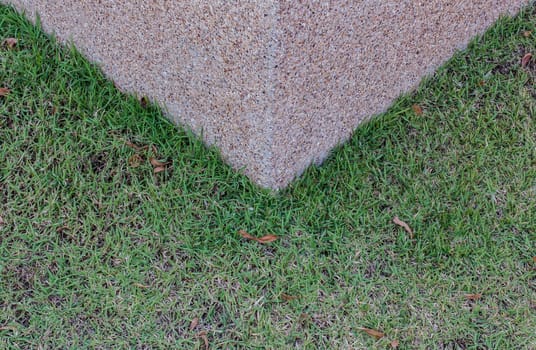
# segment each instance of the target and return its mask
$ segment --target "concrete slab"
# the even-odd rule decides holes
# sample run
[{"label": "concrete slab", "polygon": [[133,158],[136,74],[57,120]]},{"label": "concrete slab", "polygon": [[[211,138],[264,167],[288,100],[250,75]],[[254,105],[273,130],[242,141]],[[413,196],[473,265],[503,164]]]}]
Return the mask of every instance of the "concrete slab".
[{"label": "concrete slab", "polygon": [[347,139],[358,125],[372,115],[383,112],[398,95],[415,87],[423,76],[430,73],[477,34],[482,32],[502,14],[516,12],[528,0],[383,0],[294,1],[288,0],[187,0],[183,1],[89,0],[7,0],[32,17],[39,12],[44,30],[55,33],[61,41],[72,40],[83,53],[102,66],[103,71],[122,89],[152,98],[165,106],[174,121],[190,128],[210,144],[216,144],[227,161],[262,186],[277,189],[285,186],[313,162],[320,163],[333,147]]}]

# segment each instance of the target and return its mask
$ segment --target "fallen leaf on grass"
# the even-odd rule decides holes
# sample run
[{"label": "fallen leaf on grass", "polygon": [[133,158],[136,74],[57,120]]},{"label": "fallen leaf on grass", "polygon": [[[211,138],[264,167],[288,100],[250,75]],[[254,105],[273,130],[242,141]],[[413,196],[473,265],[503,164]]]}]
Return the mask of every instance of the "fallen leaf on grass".
[{"label": "fallen leaf on grass", "polygon": [[209,343],[206,331],[202,331],[197,334],[197,337],[201,338],[204,342],[205,348],[207,350],[209,349]]},{"label": "fallen leaf on grass", "polygon": [[263,244],[272,242],[278,239],[278,237],[274,235],[266,235],[262,237],[258,238],[251,235],[245,231],[243,230],[239,230],[238,233],[240,235],[244,238],[255,241],[259,243],[263,243]]},{"label": "fallen leaf on grass", "polygon": [[143,151],[151,149],[150,150],[154,153],[152,154],[157,154],[158,152],[157,147],[154,145],[150,145],[139,146],[132,142],[127,140],[125,143],[128,147],[132,148],[137,151]]},{"label": "fallen leaf on grass", "polygon": [[6,96],[10,93],[10,89],[8,88],[3,87],[1,88],[0,89],[0,95],[1,97]]},{"label": "fallen leaf on grass", "polygon": [[536,263],[536,256],[533,257],[533,262]]},{"label": "fallen leaf on grass", "polygon": [[393,223],[404,228],[409,234],[411,239],[413,239],[413,232],[411,228],[410,228],[408,224],[401,220],[396,216],[393,219]]},{"label": "fallen leaf on grass", "polygon": [[482,294],[480,293],[477,293],[473,294],[467,294],[466,293],[465,298],[469,300],[474,301],[478,300],[482,298]]},{"label": "fallen leaf on grass", "polygon": [[5,222],[3,218],[2,217],[1,215],[0,218],[0,225],[3,225]]},{"label": "fallen leaf on grass", "polygon": [[189,330],[192,331],[198,326],[199,322],[199,318],[198,317],[194,317],[196,318],[192,319],[191,324],[190,322]]},{"label": "fallen leaf on grass", "polygon": [[136,150],[137,151],[143,150],[148,148],[148,146],[139,146],[130,141],[125,141],[125,143],[127,146],[132,148]]},{"label": "fallen leaf on grass", "polygon": [[298,299],[298,296],[294,296],[283,293],[281,295],[281,299],[283,299],[283,300],[288,302],[289,301],[295,300]]},{"label": "fallen leaf on grass", "polygon": [[399,344],[399,341],[397,340],[392,340],[390,344],[393,349],[394,349],[398,348]]},{"label": "fallen leaf on grass", "polygon": [[153,170],[155,174],[165,171],[167,169],[164,167],[155,167],[157,168],[153,168],[155,169]]},{"label": "fallen leaf on grass", "polygon": [[414,104],[412,107],[413,112],[417,115],[420,116],[423,114],[423,110],[421,106],[417,104]]},{"label": "fallen leaf on grass", "polygon": [[149,286],[141,284],[142,283],[133,283],[134,286],[142,289],[148,289],[149,287]]},{"label": "fallen leaf on grass", "polygon": [[8,330],[15,331],[16,329],[15,327],[11,326],[0,326],[0,331],[4,331]]},{"label": "fallen leaf on grass", "polygon": [[6,38],[2,43],[10,49],[14,49],[18,42],[18,39],[14,38]]},{"label": "fallen leaf on grass", "polygon": [[134,168],[138,167],[142,164],[143,160],[143,159],[140,155],[136,153],[130,157],[129,158],[128,162],[131,167]]},{"label": "fallen leaf on grass", "polygon": [[526,53],[521,60],[521,65],[522,67],[526,67],[531,60],[532,58],[532,54],[530,53]]},{"label": "fallen leaf on grass", "polygon": [[385,335],[384,333],[377,330],[366,328],[357,328],[360,330],[377,339],[380,339],[384,337]]},{"label": "fallen leaf on grass", "polygon": [[278,239],[278,237],[274,235],[268,235],[261,237],[255,240],[258,242],[261,243],[269,243],[274,241]]},{"label": "fallen leaf on grass", "polygon": [[152,166],[156,168],[157,167],[164,167],[169,164],[171,163],[169,162],[162,162],[153,157],[152,157],[149,159]]},{"label": "fallen leaf on grass", "polygon": [[533,31],[525,31],[524,30],[523,35],[525,38],[529,38],[531,36],[532,32]]}]

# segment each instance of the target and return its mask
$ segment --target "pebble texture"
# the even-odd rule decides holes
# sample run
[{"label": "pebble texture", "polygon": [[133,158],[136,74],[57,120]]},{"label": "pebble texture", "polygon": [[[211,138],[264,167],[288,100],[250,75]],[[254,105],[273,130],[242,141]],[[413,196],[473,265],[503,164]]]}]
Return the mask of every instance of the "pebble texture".
[{"label": "pebble texture", "polygon": [[430,73],[477,34],[481,33],[501,15],[517,11],[528,0],[325,0],[222,0],[148,1],[124,0],[6,0],[33,18],[38,12],[45,30],[54,33],[61,41],[72,41],[122,89],[149,97],[163,105],[175,122],[189,127],[208,143],[217,145],[228,162],[261,186],[277,189],[284,187],[312,163],[320,163],[334,146],[346,140],[357,126],[372,115],[382,112],[402,93],[415,87],[424,76]]}]

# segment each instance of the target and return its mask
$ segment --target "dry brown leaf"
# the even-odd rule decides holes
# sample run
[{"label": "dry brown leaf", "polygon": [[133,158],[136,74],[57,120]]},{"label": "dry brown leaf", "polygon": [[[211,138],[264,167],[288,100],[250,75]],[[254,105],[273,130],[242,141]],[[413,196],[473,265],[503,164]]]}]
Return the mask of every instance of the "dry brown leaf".
[{"label": "dry brown leaf", "polygon": [[129,165],[134,168],[138,167],[142,164],[143,160],[143,159],[139,154],[135,154],[130,157],[129,156],[128,163]]},{"label": "dry brown leaf", "polygon": [[130,141],[126,141],[125,144],[129,147],[133,148],[134,150],[139,151],[144,150],[148,148],[148,146],[139,146]]},{"label": "dry brown leaf", "polygon": [[531,60],[532,58],[532,54],[530,53],[526,53],[521,60],[521,65],[522,67],[526,67]]},{"label": "dry brown leaf", "polygon": [[536,256],[533,257],[533,262],[536,263]]},{"label": "dry brown leaf", "polygon": [[10,49],[14,49],[18,42],[18,39],[14,38],[6,38],[2,43]]},{"label": "dry brown leaf", "polygon": [[366,328],[357,328],[360,330],[377,339],[380,339],[384,337],[385,335],[384,333],[377,330]]},{"label": "dry brown leaf", "polygon": [[164,167],[169,164],[171,163],[169,162],[162,162],[153,157],[150,157],[150,162],[153,167]]},{"label": "dry brown leaf", "polygon": [[412,107],[413,112],[417,115],[419,116],[423,114],[423,110],[421,106],[417,104],[414,104]]},{"label": "dry brown leaf", "polygon": [[1,87],[0,90],[0,97],[6,96],[10,93],[10,89],[9,88]]},{"label": "dry brown leaf", "polygon": [[532,34],[532,31],[525,31],[524,30],[523,35],[525,38],[529,38]]},{"label": "dry brown leaf", "polygon": [[397,340],[392,340],[390,344],[393,349],[394,349],[398,348],[399,344],[399,341]]},{"label": "dry brown leaf", "polygon": [[281,299],[283,299],[283,300],[288,302],[289,301],[295,300],[299,298],[298,296],[294,296],[283,293],[281,295]]},{"label": "dry brown leaf", "polygon": [[209,348],[209,343],[206,331],[202,331],[197,334],[197,337],[201,338],[204,342],[205,348],[205,350],[208,350]]},{"label": "dry brown leaf", "polygon": [[482,298],[482,294],[480,293],[477,293],[473,294],[467,294],[466,293],[465,298],[469,300],[474,301],[478,300]]},{"label": "dry brown leaf", "polygon": [[238,233],[240,235],[244,238],[255,241],[259,243],[263,243],[264,244],[272,242],[278,239],[278,237],[274,235],[266,235],[262,237],[258,238],[251,235],[245,231],[243,230],[239,230]]},{"label": "dry brown leaf", "polygon": [[141,284],[142,283],[133,283],[134,286],[142,289],[148,289],[149,287],[149,286]]},{"label": "dry brown leaf", "polygon": [[16,329],[15,327],[11,326],[0,326],[0,331],[11,330],[11,331],[15,331]]},{"label": "dry brown leaf", "polygon": [[153,170],[155,174],[165,171],[167,169],[164,167],[155,167],[157,168],[153,168],[155,169]]},{"label": "dry brown leaf", "polygon": [[199,318],[198,317],[194,317],[196,318],[192,319],[191,324],[190,322],[189,330],[192,331],[198,326],[199,322]]},{"label": "dry brown leaf", "polygon": [[243,230],[239,230],[238,233],[240,235],[244,238],[252,240],[256,240],[256,237],[250,235],[250,234]]},{"label": "dry brown leaf", "polygon": [[136,145],[132,142],[127,140],[126,142],[125,140],[125,144],[129,147],[133,148],[137,150],[139,150],[140,147]]},{"label": "dry brown leaf", "polygon": [[278,239],[278,237],[270,234],[271,235],[266,235],[262,237],[256,239],[257,242],[262,243],[269,243],[273,242]]},{"label": "dry brown leaf", "polygon": [[396,216],[393,219],[393,223],[404,228],[409,234],[411,239],[413,239],[414,238],[412,229],[410,228],[408,224],[401,220]]},{"label": "dry brown leaf", "polygon": [[1,215],[0,217],[0,225],[6,224],[5,223],[5,222],[3,218],[2,217]]}]

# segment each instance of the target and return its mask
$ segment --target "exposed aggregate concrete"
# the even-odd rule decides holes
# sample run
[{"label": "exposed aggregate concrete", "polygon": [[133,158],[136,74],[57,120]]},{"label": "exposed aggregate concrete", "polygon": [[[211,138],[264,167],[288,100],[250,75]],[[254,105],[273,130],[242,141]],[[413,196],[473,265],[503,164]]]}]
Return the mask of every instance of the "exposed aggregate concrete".
[{"label": "exposed aggregate concrete", "polygon": [[150,97],[164,106],[173,120],[192,129],[208,143],[217,145],[228,162],[262,186],[277,189],[285,186],[313,162],[320,163],[334,146],[346,140],[357,126],[372,115],[382,112],[402,93],[410,90],[473,37],[482,32],[502,14],[515,13],[528,0],[436,0],[422,1],[400,0],[332,0],[328,1],[310,0],[210,0],[167,1],[103,0],[6,0],[32,17],[39,13],[43,27],[63,41],[72,41],[87,57],[101,66],[103,70],[121,89]]}]

